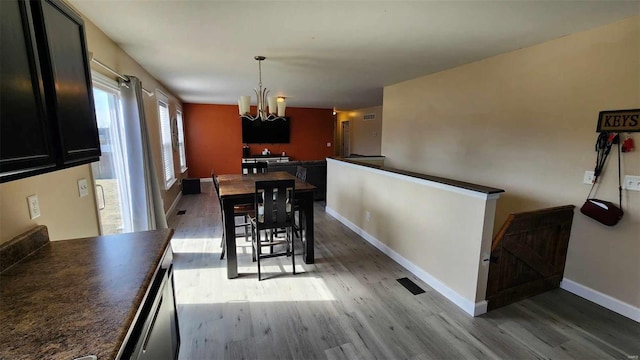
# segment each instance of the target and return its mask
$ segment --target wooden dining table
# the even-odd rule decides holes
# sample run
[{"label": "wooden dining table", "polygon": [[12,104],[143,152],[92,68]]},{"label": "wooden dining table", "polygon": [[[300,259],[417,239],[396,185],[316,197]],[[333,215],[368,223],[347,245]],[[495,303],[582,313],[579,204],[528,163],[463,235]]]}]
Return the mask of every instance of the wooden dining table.
[{"label": "wooden dining table", "polygon": [[[219,187],[219,195],[221,199],[225,234],[235,234],[234,213],[234,205],[254,204],[255,182],[263,180],[272,180],[295,179],[295,197],[299,202],[304,225],[304,234],[300,234],[304,238],[303,259],[306,264],[314,264],[314,220],[313,207],[315,186],[303,181],[284,171],[259,174],[222,174],[215,177]],[[238,277],[237,257],[235,236],[225,236],[227,267],[227,279]]]}]

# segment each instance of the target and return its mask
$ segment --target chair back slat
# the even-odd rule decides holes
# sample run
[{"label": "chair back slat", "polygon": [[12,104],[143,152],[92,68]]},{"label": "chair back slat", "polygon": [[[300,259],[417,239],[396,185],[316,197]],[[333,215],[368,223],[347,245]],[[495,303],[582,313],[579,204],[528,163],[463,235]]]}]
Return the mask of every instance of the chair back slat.
[{"label": "chair back slat", "polygon": [[307,167],[297,166],[296,171],[296,177],[302,181],[306,182],[307,176]]},{"label": "chair back slat", "polygon": [[243,163],[241,164],[242,170],[242,174],[246,174],[267,173],[268,171],[268,166],[267,162],[256,162],[252,163]]},{"label": "chair back slat", "polygon": [[293,199],[295,191],[295,180],[291,179],[281,180],[255,181],[255,209],[263,209],[262,214],[258,214],[258,229],[280,228],[290,226],[292,222],[291,203]]},{"label": "chair back slat", "polygon": [[214,170],[212,168],[211,175],[214,187],[216,191],[217,196],[219,197],[219,185],[216,178]]}]

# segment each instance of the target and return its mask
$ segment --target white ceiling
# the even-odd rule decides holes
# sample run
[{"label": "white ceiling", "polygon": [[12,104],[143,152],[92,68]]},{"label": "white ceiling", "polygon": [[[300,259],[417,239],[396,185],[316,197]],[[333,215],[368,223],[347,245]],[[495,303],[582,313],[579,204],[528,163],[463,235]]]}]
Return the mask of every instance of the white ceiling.
[{"label": "white ceiling", "polygon": [[262,55],[268,57],[262,64],[264,86],[271,90],[271,94],[287,96],[287,106],[323,108],[354,109],[382,104],[383,87],[389,85],[606,24],[640,14],[640,1],[540,1],[388,1],[148,1],[69,0],[73,5],[101,29],[133,58],[186,103],[236,104],[239,95],[251,95],[258,82],[258,65],[253,56]]}]

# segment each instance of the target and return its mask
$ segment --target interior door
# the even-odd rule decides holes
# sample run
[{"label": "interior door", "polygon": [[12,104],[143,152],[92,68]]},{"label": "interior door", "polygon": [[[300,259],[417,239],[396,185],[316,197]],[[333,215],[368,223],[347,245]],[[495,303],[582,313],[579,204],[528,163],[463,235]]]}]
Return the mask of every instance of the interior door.
[{"label": "interior door", "polygon": [[132,228],[129,177],[126,164],[127,159],[124,138],[124,128],[120,114],[119,94],[116,83],[111,84],[106,80],[99,81],[94,73],[94,86],[93,90],[100,143],[102,154],[99,161],[92,163],[92,170],[96,191],[96,196],[101,228],[101,234],[105,235],[131,232]]},{"label": "interior door", "polygon": [[572,223],[574,205],[558,207],[523,213],[511,214],[493,241],[491,254],[486,298],[488,302],[488,311],[558,287],[563,277],[568,244]]},{"label": "interior door", "polygon": [[345,157],[350,155],[351,154],[350,149],[350,123],[349,121],[345,121],[341,123],[341,156]]}]

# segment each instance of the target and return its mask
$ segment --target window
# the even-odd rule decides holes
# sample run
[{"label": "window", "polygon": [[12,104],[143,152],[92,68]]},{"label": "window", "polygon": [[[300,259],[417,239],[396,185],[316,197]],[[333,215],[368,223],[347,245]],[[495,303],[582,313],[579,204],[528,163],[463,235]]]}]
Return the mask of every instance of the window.
[{"label": "window", "polygon": [[186,157],[185,145],[184,136],[184,131],[183,118],[181,109],[177,109],[177,124],[178,140],[180,159],[180,164],[181,172],[183,173],[187,170]]},{"label": "window", "polygon": [[174,168],[172,146],[172,142],[171,127],[169,111],[169,105],[168,97],[157,90],[158,110],[162,147],[162,156],[165,185],[165,189],[169,189],[176,181]]}]

